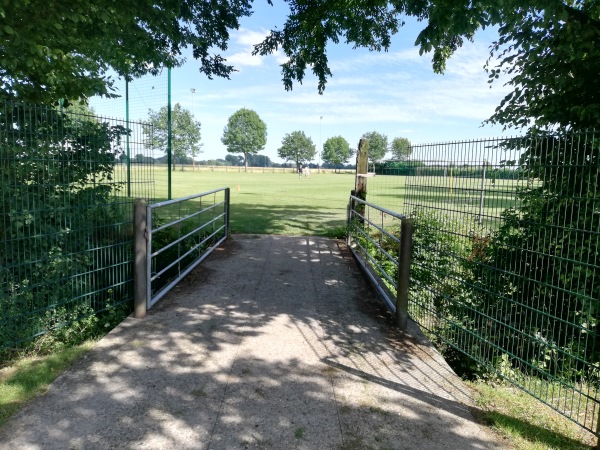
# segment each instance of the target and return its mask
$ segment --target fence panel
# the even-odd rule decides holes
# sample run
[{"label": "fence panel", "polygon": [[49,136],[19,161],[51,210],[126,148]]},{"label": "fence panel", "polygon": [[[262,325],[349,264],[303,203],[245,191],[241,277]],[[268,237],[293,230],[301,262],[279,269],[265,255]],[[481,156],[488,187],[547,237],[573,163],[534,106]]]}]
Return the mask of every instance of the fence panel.
[{"label": "fence panel", "polygon": [[229,236],[229,208],[230,192],[229,188],[223,188],[183,198],[148,205],[146,217],[148,234],[146,292],[148,310],[187,274],[201,262],[219,245]]},{"label": "fence panel", "polygon": [[347,238],[347,244],[368,277],[384,300],[387,307],[392,313],[396,314],[396,295],[392,293],[398,289],[398,271],[399,261],[398,257],[400,242],[399,234],[401,221],[405,216],[377,206],[351,195],[348,215]]},{"label": "fence panel", "polygon": [[153,166],[133,162],[128,166],[125,154],[148,154],[143,124],[108,119],[66,109],[35,106],[6,102],[0,105],[0,352],[9,351],[39,335],[85,316],[116,305],[132,303],[132,232],[133,206],[130,196],[154,197]]},{"label": "fence panel", "polygon": [[384,163],[378,167],[376,177],[369,179],[368,201],[407,214],[414,219],[413,256],[409,313],[429,333],[460,375],[471,376],[493,373],[521,388],[592,432],[597,433],[599,398],[597,388],[600,381],[600,343],[598,331],[600,298],[600,141],[594,132],[580,134],[542,135],[519,138],[415,146],[409,160]]}]

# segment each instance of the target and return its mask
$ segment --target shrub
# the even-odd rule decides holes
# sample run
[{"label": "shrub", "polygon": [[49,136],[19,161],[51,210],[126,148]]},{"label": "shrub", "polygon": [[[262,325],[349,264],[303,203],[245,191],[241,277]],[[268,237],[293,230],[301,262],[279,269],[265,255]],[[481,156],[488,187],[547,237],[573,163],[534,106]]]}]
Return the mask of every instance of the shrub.
[{"label": "shrub", "polygon": [[[110,302],[129,301],[127,275],[131,252],[130,230],[123,218],[125,206],[115,200],[114,194],[120,185],[112,180],[114,161],[120,150],[121,137],[128,132],[125,128],[102,123],[89,116],[63,114],[51,108],[6,103],[0,114],[0,129],[2,140],[0,151],[2,201],[0,205],[0,242],[2,246],[2,264],[0,268],[0,349],[11,349],[47,331],[64,329],[65,324],[108,308]],[[81,324],[83,335],[89,324]]]}]

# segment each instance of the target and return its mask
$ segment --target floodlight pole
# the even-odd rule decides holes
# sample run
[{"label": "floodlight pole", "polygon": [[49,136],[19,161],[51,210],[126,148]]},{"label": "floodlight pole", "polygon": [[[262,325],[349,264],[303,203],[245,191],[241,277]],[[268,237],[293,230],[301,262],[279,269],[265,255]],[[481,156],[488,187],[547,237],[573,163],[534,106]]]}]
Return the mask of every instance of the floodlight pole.
[{"label": "floodlight pole", "polygon": [[171,172],[172,164],[172,126],[171,119],[172,121],[171,100],[171,69],[172,68],[168,67],[168,88],[167,111],[167,157],[168,179],[167,181],[168,185],[168,200],[172,200],[172,176]]},{"label": "floodlight pole", "polygon": [[319,136],[319,143],[318,162],[318,172],[320,175],[321,152],[322,150],[322,136],[321,132],[322,126],[322,122],[323,116],[320,116]]},{"label": "floodlight pole", "polygon": [[190,91],[192,95],[191,94],[192,100],[192,116],[194,116],[194,94],[196,93],[196,89],[195,88],[191,88]]}]

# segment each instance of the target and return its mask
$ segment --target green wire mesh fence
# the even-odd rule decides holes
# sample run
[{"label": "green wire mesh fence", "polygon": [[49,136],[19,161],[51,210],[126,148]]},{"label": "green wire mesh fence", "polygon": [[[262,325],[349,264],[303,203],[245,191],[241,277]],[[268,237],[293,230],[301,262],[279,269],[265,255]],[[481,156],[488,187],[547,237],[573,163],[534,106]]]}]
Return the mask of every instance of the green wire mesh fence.
[{"label": "green wire mesh fence", "polygon": [[385,162],[377,167],[377,175],[368,181],[368,201],[408,215],[414,219],[413,252],[409,314],[427,331],[457,372],[466,377],[500,377],[521,388],[592,432],[597,433],[600,374],[600,339],[598,324],[600,313],[600,135],[590,133],[542,135],[517,138],[415,146],[408,160]]},{"label": "green wire mesh fence", "polygon": [[9,351],[37,336],[81,318],[117,305],[129,305],[132,300],[132,226],[133,212],[132,197],[154,198],[154,177],[152,165],[133,159],[129,161],[125,155],[146,155],[151,149],[146,143],[147,125],[93,116],[85,113],[85,107],[51,108],[3,102],[0,108],[0,351]]},{"label": "green wire mesh fence", "polygon": [[[94,114],[105,115],[133,124],[150,122],[152,112],[158,113],[162,109],[170,108],[171,98],[171,80],[169,69],[163,68],[155,75],[150,74],[128,81],[121,77],[115,78],[112,87],[115,98],[109,98],[97,96],[90,99],[90,105]],[[150,146],[146,146],[143,153],[137,152],[134,147],[129,148],[129,153],[125,152],[121,157],[125,162],[127,157],[136,164],[152,163],[156,167],[161,164],[163,170],[158,170],[155,186],[155,194],[160,198],[171,198],[171,179],[172,173],[167,170],[168,158],[167,145],[162,146],[154,146],[150,152]],[[192,103],[194,95],[190,93]]]},{"label": "green wire mesh fence", "polygon": [[96,115],[108,116],[124,120],[128,119],[137,122],[144,122],[148,120],[148,114],[149,110],[157,110],[167,105],[169,93],[168,78],[168,69],[164,68],[156,75],[147,75],[134,79],[127,83],[125,79],[121,77],[113,79],[113,92],[118,98],[92,97],[90,100],[90,105]]}]

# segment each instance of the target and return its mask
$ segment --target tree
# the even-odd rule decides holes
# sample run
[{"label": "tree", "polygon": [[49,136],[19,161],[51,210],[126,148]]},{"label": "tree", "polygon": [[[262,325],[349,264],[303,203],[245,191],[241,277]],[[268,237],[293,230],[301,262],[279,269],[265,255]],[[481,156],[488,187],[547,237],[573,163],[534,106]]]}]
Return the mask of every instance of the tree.
[{"label": "tree", "polygon": [[175,67],[183,63],[182,50],[191,46],[194,58],[200,60],[200,71],[209,77],[216,76],[227,77],[235,69],[214,49],[227,50],[230,29],[238,29],[240,17],[251,15],[251,0],[238,0],[201,2],[190,0],[171,2],[165,0],[128,2],[124,1],[87,0],[83,2],[54,2],[50,5],[42,0],[5,1],[0,4],[0,15],[2,22],[0,29],[0,98],[12,98],[35,103],[54,103],[60,98],[75,100],[98,94],[111,95],[111,68],[120,76],[134,78],[149,73],[156,74],[164,67]]},{"label": "tree", "polygon": [[518,20],[502,23],[499,29],[500,38],[492,45],[492,53],[498,55],[496,65],[488,62],[490,83],[503,72],[511,78],[508,84],[514,88],[503,100],[488,122],[514,127],[530,127],[547,130],[556,127],[581,130],[598,126],[600,115],[600,92],[593,85],[600,70],[600,4],[589,0],[578,2],[545,1],[540,5],[527,8],[528,14],[521,14]]},{"label": "tree", "polygon": [[283,159],[295,162],[297,168],[304,164],[313,159],[316,153],[316,148],[310,137],[307,137],[303,131],[295,131],[285,135],[282,141],[282,145],[278,150],[278,156]]},{"label": "tree", "polygon": [[[517,301],[533,309],[542,306],[544,313],[530,319],[526,333],[541,335],[558,350],[549,353],[546,346],[522,340],[517,344],[511,341],[512,335],[504,335],[508,342],[502,344],[508,353],[530,358],[537,354],[546,357],[547,371],[569,377],[589,377],[593,368],[570,364],[562,357],[563,349],[584,361],[597,364],[600,357],[593,349],[600,345],[597,322],[599,311],[596,301],[600,293],[598,286],[591,281],[600,277],[600,269],[583,263],[600,251],[599,241],[588,238],[598,231],[598,221],[588,212],[596,209],[600,182],[600,159],[597,136],[579,133],[600,123],[600,94],[593,84],[600,70],[600,5],[596,2],[548,2],[527,9],[521,20],[504,23],[499,28],[500,37],[491,49],[498,59],[487,63],[491,82],[503,73],[509,76],[512,89],[487,122],[528,130],[523,139],[517,142],[517,149],[524,150],[517,161],[505,161],[506,166],[516,166],[527,178],[537,180],[518,191],[519,205],[504,210],[501,223],[483,256],[486,262],[493,261],[501,276],[495,278],[489,271],[480,266],[477,281],[487,289],[495,282],[494,290],[501,295],[483,297],[482,309],[501,300],[503,305]],[[504,315],[511,326],[519,322],[518,311]],[[557,325],[564,321],[578,324],[573,331]],[[511,151],[511,142],[505,142],[500,146]],[[509,290],[518,285],[519,294]],[[545,317],[558,318],[546,322]],[[585,340],[591,344],[580,345]]]},{"label": "tree", "polygon": [[407,159],[412,153],[412,146],[410,142],[407,138],[394,138],[391,144],[391,151],[394,159],[402,161]]},{"label": "tree", "polygon": [[513,78],[508,82],[514,90],[506,95],[490,121],[508,126],[524,127],[535,126],[549,128],[558,125],[581,129],[596,125],[600,116],[600,93],[595,87],[595,79],[600,69],[600,4],[594,0],[569,1],[553,0],[460,1],[436,0],[425,2],[419,0],[395,1],[356,0],[350,5],[344,2],[328,1],[317,6],[298,0],[289,0],[290,12],[283,27],[272,31],[263,42],[255,46],[254,53],[264,55],[281,49],[288,59],[281,67],[285,89],[291,89],[294,81],[301,83],[309,66],[318,79],[318,90],[322,92],[331,73],[327,56],[328,43],[343,40],[355,46],[377,51],[388,50],[394,35],[401,29],[403,15],[415,17],[425,25],[415,40],[421,54],[431,52],[433,71],[443,73],[448,59],[466,41],[472,41],[477,29],[498,26],[499,40],[493,45],[488,65],[490,81],[496,80],[503,71]]},{"label": "tree", "polygon": [[[183,171],[183,161],[190,157],[195,166],[195,158],[200,152],[201,145],[200,142],[201,139],[200,122],[194,120],[191,112],[185,109],[177,102],[171,112],[171,149],[173,160],[173,169],[177,161],[182,164],[181,169]],[[166,154],[168,142],[168,111],[167,107],[163,107],[158,111],[149,110],[149,119],[150,127],[145,127],[144,131],[149,138],[154,148],[162,149]]]},{"label": "tree", "polygon": [[244,153],[245,171],[248,167],[248,155],[257,153],[265,148],[267,136],[267,130],[266,125],[255,111],[243,108],[236,112],[229,118],[228,123],[224,130],[221,140],[223,144],[227,147],[227,151],[231,153]]},{"label": "tree", "polygon": [[249,164],[254,167],[271,167],[272,163],[269,157],[264,155],[255,155],[249,154],[248,156],[249,160]]},{"label": "tree", "polygon": [[342,136],[330,137],[323,145],[322,160],[326,163],[333,165],[335,168],[348,162],[353,153],[354,153],[347,142]]},{"label": "tree", "polygon": [[244,159],[241,155],[237,155],[230,154],[226,155],[225,160],[229,165],[234,166],[242,166],[244,163]]},{"label": "tree", "polygon": [[387,136],[374,131],[372,132],[365,133],[362,137],[369,141],[368,154],[368,158],[370,162],[375,163],[383,159],[388,150],[388,140]]}]

